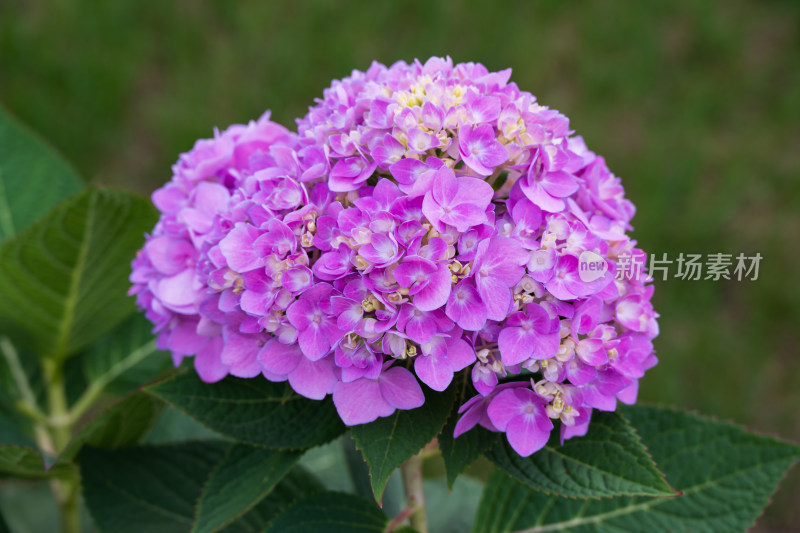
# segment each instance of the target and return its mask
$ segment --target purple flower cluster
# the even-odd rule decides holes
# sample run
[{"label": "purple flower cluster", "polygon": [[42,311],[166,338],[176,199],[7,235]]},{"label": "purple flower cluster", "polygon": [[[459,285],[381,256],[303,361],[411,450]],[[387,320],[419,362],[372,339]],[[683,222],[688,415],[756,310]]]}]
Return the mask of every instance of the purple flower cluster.
[{"label": "purple flower cluster", "polygon": [[[424,404],[420,381],[435,391],[445,391],[458,372],[466,369],[478,394],[461,406],[456,436],[478,425],[505,433],[512,447],[524,457],[545,446],[557,418],[562,440],[586,432],[593,409],[612,411],[619,402],[635,402],[639,378],[656,363],[651,340],[659,333],[647,278],[615,280],[618,256],[643,253],[626,234],[634,209],[618,180],[569,128],[568,119],[509,82],[510,71],[490,72],[480,64],[452,64],[450,59],[432,58],[425,63],[379,65],[332,84],[293,133],[264,117],[245,126],[237,125],[198,143],[173,166],[174,178],[152,197],[163,215],[133,264],[132,291],[158,332],[159,346],[172,352],[176,363],[191,355],[200,378],[211,383],[228,375],[288,382],[298,394],[318,400],[330,394],[343,421],[351,426]],[[579,257],[586,251],[606,262],[604,273],[585,282]]]}]

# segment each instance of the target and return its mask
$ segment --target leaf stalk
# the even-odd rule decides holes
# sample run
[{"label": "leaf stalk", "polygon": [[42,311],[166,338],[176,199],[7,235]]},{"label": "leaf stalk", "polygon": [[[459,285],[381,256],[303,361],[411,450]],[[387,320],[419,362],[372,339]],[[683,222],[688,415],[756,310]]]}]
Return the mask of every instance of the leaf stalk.
[{"label": "leaf stalk", "polygon": [[423,461],[421,454],[417,454],[409,459],[400,469],[402,477],[407,507],[413,510],[409,515],[410,526],[419,533],[428,533],[428,528],[426,512],[422,469]]}]

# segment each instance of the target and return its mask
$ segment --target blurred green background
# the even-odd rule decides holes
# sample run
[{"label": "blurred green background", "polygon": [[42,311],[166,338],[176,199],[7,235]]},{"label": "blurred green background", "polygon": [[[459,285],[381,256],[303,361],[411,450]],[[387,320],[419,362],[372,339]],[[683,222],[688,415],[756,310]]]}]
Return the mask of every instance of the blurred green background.
[{"label": "blurred green background", "polygon": [[[642,382],[641,399],[691,408],[796,441],[800,440],[800,150],[800,2],[619,1],[615,2],[339,2],[331,1],[259,2],[0,0],[0,102],[56,145],[88,179],[148,193],[170,178],[170,164],[198,138],[210,136],[213,127],[248,121],[270,108],[275,119],[290,127],[331,80],[368,67],[373,58],[385,63],[448,54],[456,61],[480,61],[493,70],[513,67],[512,79],[544,103],[565,113],[592,149],[605,156],[638,208],[634,236],[645,250],[675,258],[680,253],[760,253],[763,257],[758,281],[689,282],[675,279],[656,283],[655,306],[661,314],[661,335],[655,342],[661,362]],[[759,525],[760,531],[800,531],[800,471],[792,472]]]}]

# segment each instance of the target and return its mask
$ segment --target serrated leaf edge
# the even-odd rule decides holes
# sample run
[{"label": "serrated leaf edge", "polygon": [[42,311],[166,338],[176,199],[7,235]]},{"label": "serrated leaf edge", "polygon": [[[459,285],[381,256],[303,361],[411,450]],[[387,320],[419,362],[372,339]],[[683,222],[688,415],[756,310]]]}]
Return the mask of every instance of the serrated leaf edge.
[{"label": "serrated leaf edge", "polygon": [[[639,436],[634,427],[627,418],[617,411],[614,411],[627,422],[627,427],[632,431],[643,450],[652,463],[656,471],[658,472],[668,488],[673,491],[673,494],[624,493],[603,495],[595,497],[589,496],[584,497],[567,494],[549,490],[534,486],[517,478],[509,473],[501,466],[484,452],[484,456],[498,468],[510,476],[532,490],[549,496],[553,496],[580,501],[611,499],[616,498],[639,497],[646,497],[655,499],[672,498],[682,495],[683,493],[674,489],[666,480],[666,476],[659,468]],[[572,461],[577,462],[574,458],[566,457],[565,459]],[[557,451],[548,445],[545,445],[552,451]]]},{"label": "serrated leaf edge", "polygon": [[[294,464],[284,473],[284,475],[267,488],[250,504],[244,509],[212,530],[211,533],[216,533],[241,518],[256,506],[274,490],[280,482],[296,465],[303,454],[299,454],[294,460]],[[231,445],[217,464],[210,471],[208,477],[202,486],[200,495],[194,506],[194,512],[191,533],[197,533],[197,522],[203,496],[212,478],[239,442],[232,440]],[[288,452],[291,450],[278,450],[261,445],[252,445],[248,443],[243,443],[254,447],[277,452]]]},{"label": "serrated leaf edge", "polygon": [[[150,389],[158,386],[183,375],[193,371],[188,369],[179,369],[174,373],[141,388],[145,392],[158,398],[190,418],[209,431],[217,435],[222,439],[237,443],[241,443],[278,451],[303,451],[311,448],[328,444],[341,437],[345,430],[334,436],[311,447],[281,447],[267,446],[262,443],[246,440],[239,439],[225,434],[213,428],[209,427],[203,422],[197,419],[185,409],[174,404],[156,392]],[[319,401],[327,401],[327,396],[326,399]],[[260,378],[251,378],[255,380]],[[304,397],[297,395],[301,398],[305,398]]]}]

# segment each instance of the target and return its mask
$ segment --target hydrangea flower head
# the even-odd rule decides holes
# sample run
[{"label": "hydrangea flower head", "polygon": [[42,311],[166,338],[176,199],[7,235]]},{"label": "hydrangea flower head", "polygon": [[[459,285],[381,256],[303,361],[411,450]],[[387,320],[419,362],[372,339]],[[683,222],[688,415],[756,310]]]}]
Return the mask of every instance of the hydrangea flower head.
[{"label": "hydrangea flower head", "polygon": [[[635,402],[639,378],[656,363],[651,342],[658,332],[649,277],[614,279],[621,254],[644,255],[627,235],[635,208],[624,196],[621,182],[569,127],[568,119],[509,82],[510,71],[490,72],[480,64],[452,64],[451,59],[433,58],[424,63],[375,65],[331,85],[292,132],[263,118],[246,126],[234,126],[198,144],[175,165],[173,180],[152,197],[163,216],[134,262],[132,291],[159,333],[159,345],[173,352],[176,363],[192,354],[199,377],[211,383],[227,375],[287,382],[302,396],[320,400],[330,394],[345,424],[361,424],[424,403],[421,383],[434,391],[445,391],[458,372],[468,372],[477,394],[462,406],[457,435],[477,425],[506,434],[513,449],[526,457],[543,447],[557,424],[563,440],[586,432],[593,409],[614,410],[618,402]],[[605,263],[604,274],[587,281],[581,275],[581,255],[587,251]]]}]

